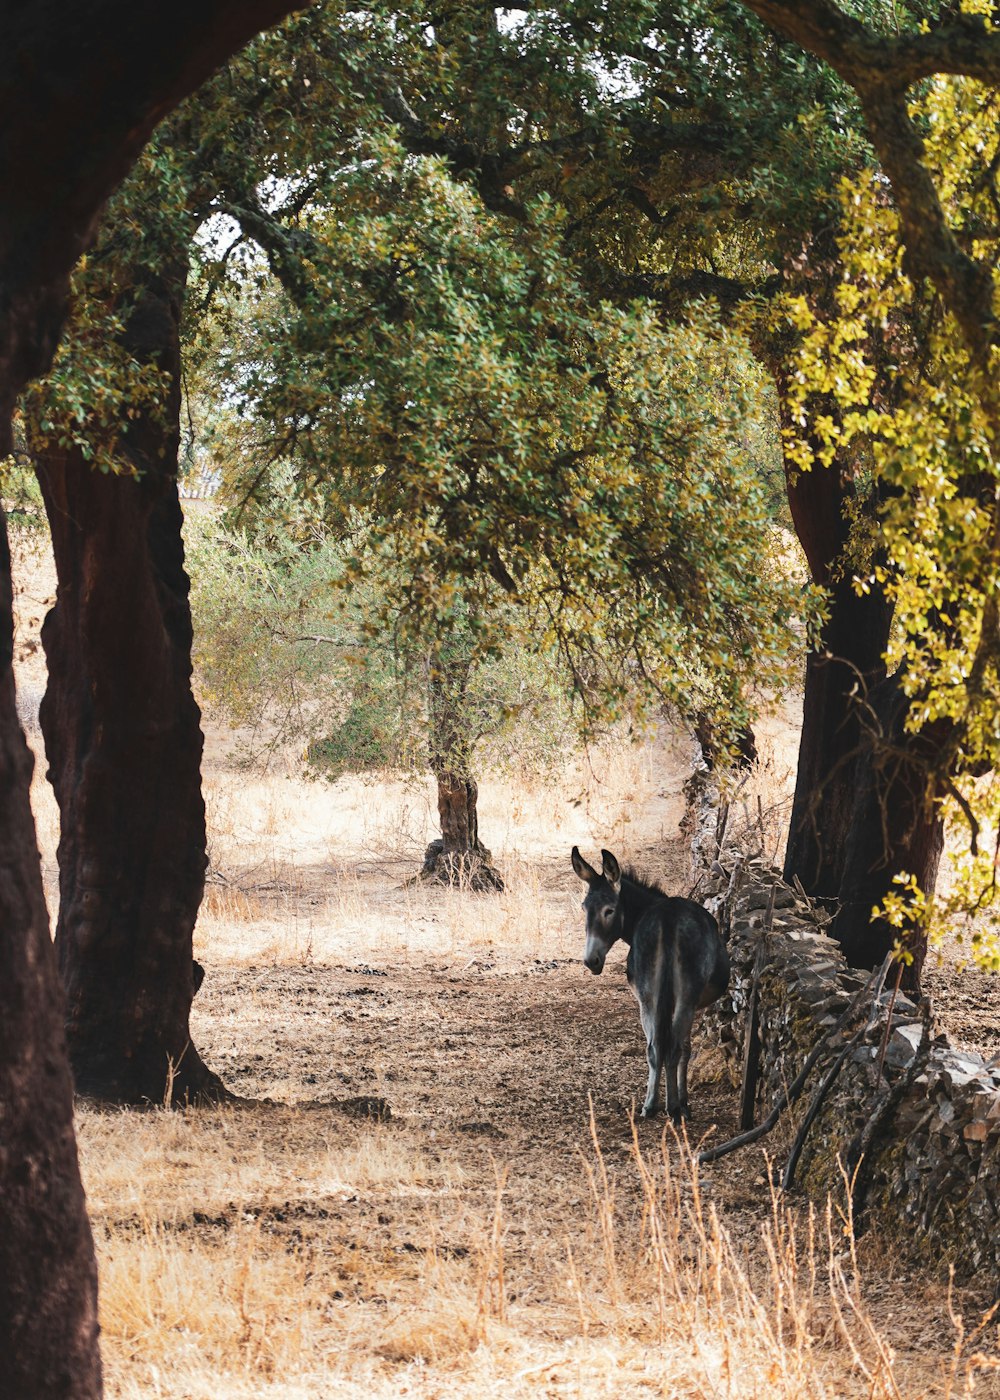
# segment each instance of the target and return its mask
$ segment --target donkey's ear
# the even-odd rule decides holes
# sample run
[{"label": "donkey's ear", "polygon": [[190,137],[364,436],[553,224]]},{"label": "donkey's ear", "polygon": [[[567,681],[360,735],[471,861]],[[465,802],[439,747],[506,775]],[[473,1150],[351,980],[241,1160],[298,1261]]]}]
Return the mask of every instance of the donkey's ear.
[{"label": "donkey's ear", "polygon": [[612,885],[616,894],[620,891],[621,879],[621,870],[618,862],[612,853],[602,849],[601,853],[603,862],[603,876]]},{"label": "donkey's ear", "polygon": [[588,884],[600,878],[597,873],[581,856],[578,847],[574,845],[571,854],[573,869],[580,879]]}]

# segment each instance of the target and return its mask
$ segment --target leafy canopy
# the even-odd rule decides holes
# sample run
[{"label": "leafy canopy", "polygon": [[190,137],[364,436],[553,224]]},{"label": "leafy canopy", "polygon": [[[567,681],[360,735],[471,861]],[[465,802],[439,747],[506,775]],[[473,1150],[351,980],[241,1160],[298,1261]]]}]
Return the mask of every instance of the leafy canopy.
[{"label": "leafy canopy", "polygon": [[529,641],[544,616],[542,642],[561,651],[581,689],[604,713],[622,708],[627,692],[642,685],[686,711],[710,707],[724,724],[743,717],[750,686],[784,678],[803,609],[802,589],[777,567],[765,492],[746,458],[744,424],[769,411],[746,368],[747,352],[706,306],[695,307],[685,322],[665,328],[650,306],[595,300],[563,244],[565,214],[544,195],[531,202],[529,220],[512,222],[490,212],[434,158],[413,158],[388,138],[370,144],[342,174],[336,205],[307,213],[309,284],[318,291],[301,305],[275,293],[260,298],[252,324],[224,359],[223,376],[246,415],[273,427],[264,457],[292,461],[304,491],[326,520],[358,540],[345,583],[360,579],[386,554],[399,562],[397,582],[384,601],[387,611],[425,635],[467,615],[487,652],[499,645],[497,602],[504,597],[525,603],[523,639]]}]

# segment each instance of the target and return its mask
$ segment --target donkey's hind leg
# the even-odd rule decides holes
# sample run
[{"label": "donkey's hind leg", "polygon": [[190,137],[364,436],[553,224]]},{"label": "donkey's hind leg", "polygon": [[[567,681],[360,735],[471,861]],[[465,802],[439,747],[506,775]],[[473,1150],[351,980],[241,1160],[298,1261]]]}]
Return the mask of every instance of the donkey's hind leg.
[{"label": "donkey's hind leg", "polygon": [[667,1112],[675,1123],[690,1117],[687,1089],[687,1075],[691,1049],[691,1037],[694,1014],[693,1008],[677,1008],[670,1025],[669,1046],[666,1059],[667,1067]]},{"label": "donkey's hind leg", "polygon": [[679,1063],[678,1075],[679,1105],[681,1116],[686,1119],[690,1117],[688,1093],[688,1068],[692,1050],[691,1035],[689,1033],[681,1048],[681,1057]]},{"label": "donkey's hind leg", "polygon": [[646,1097],[639,1116],[644,1119],[652,1117],[656,1115],[663,1067],[663,1058],[655,1040],[647,1044],[647,1058],[649,1069]]},{"label": "donkey's hind leg", "polygon": [[640,1113],[641,1118],[650,1118],[656,1114],[663,1068],[664,1059],[659,1043],[655,1019],[655,1015],[641,1008],[641,1018],[647,1041],[647,1060],[649,1068],[646,1097]]}]

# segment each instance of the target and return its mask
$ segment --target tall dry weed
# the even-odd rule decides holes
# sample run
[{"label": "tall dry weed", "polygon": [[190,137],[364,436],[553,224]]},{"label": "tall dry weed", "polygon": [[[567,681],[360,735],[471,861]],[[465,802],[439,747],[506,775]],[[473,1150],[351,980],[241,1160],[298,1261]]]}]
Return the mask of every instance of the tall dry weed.
[{"label": "tall dry weed", "polygon": [[657,1151],[644,1148],[632,1121],[632,1160],[641,1194],[641,1217],[637,1234],[622,1231],[618,1186],[606,1168],[592,1115],[593,1158],[587,1169],[600,1245],[601,1277],[583,1281],[578,1250],[567,1249],[568,1282],[585,1336],[600,1329],[624,1337],[656,1339],[668,1392],[697,1398],[763,1396],[779,1400],[834,1400],[851,1393],[873,1400],[901,1400],[933,1394],[944,1400],[968,1400],[999,1373],[994,1306],[970,1330],[952,1305],[953,1347],[932,1390],[906,1382],[890,1333],[876,1323],[865,1299],[865,1283],[856,1250],[849,1181],[841,1205],[832,1201],[797,1212],[775,1187],[765,1187],[770,1210],[755,1240],[733,1236],[706,1192],[687,1137],[665,1132]]}]

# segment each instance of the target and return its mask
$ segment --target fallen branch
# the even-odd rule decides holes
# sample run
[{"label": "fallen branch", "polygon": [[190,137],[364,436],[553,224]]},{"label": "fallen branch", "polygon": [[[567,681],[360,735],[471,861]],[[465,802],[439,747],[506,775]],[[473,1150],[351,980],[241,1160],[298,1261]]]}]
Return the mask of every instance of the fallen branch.
[{"label": "fallen branch", "polygon": [[862,988],[857,992],[840,1018],[817,1042],[792,1084],[782,1093],[766,1119],[756,1127],[714,1147],[702,1151],[698,1157],[698,1165],[705,1165],[715,1161],[739,1148],[757,1141],[772,1130],[787,1107],[799,1097],[814,1066],[833,1041],[851,1022],[880,977],[883,982],[892,958],[890,953],[880,968],[875,970]]},{"label": "fallen branch", "polygon": [[850,1053],[869,1032],[875,1022],[878,1003],[888,971],[891,959],[887,957],[880,970],[880,976],[873,991],[872,1006],[867,1019],[845,1045],[819,1085],[795,1136],[783,1173],[781,1184],[783,1190],[790,1190],[796,1167],[810,1129]]}]

